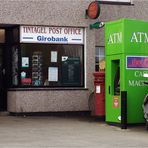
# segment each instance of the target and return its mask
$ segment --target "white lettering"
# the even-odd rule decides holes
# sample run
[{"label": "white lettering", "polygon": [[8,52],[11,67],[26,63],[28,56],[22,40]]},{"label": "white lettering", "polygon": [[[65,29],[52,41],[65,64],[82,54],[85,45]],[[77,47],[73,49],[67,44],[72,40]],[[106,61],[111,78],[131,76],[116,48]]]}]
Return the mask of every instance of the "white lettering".
[{"label": "white lettering", "polygon": [[118,33],[114,33],[109,35],[108,44],[111,44],[122,43],[122,33],[120,32]]},{"label": "white lettering", "polygon": [[139,42],[143,42],[142,41],[143,38],[142,38],[145,33],[141,32],[137,32],[137,33],[139,36]]},{"label": "white lettering", "polygon": [[135,75],[134,73],[135,77],[139,77],[139,71],[135,71]]},{"label": "white lettering", "polygon": [[145,34],[145,38],[144,42],[147,43],[148,41],[148,37],[146,32]]},{"label": "white lettering", "polygon": [[138,42],[138,40],[135,32],[134,32],[131,39],[131,42],[135,42],[133,41]]},{"label": "white lettering", "polygon": [[117,42],[120,43],[122,42],[122,33],[121,32],[117,34]]},{"label": "white lettering", "polygon": [[142,43],[142,42],[147,43],[148,41],[148,34],[144,32],[135,32],[132,34],[131,41],[131,42]]},{"label": "white lettering", "polygon": [[129,80],[129,86],[134,86],[134,80]]},{"label": "white lettering", "polygon": [[137,77],[143,77],[144,74],[148,74],[148,71],[135,71],[134,76]]},{"label": "white lettering", "polygon": [[108,41],[108,44],[113,44],[113,40],[111,34]]},{"label": "white lettering", "polygon": [[145,80],[129,80],[129,83],[128,83],[130,87],[140,87],[145,86],[144,81]]}]

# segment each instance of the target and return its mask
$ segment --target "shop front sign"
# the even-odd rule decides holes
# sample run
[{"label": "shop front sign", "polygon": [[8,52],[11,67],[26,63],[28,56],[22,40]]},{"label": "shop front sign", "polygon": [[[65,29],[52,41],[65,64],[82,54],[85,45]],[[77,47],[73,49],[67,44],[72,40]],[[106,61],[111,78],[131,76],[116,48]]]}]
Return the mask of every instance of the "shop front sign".
[{"label": "shop front sign", "polygon": [[20,42],[23,43],[47,43],[64,44],[84,44],[84,38],[83,40],[84,33],[84,29],[82,28],[64,27],[55,27],[37,26],[20,26]]}]

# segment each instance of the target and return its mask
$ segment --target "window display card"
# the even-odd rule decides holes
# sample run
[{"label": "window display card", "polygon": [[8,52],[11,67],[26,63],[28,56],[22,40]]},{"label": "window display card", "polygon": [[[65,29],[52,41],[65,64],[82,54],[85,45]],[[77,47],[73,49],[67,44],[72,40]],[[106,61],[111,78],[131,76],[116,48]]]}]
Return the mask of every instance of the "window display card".
[{"label": "window display card", "polygon": [[30,85],[32,81],[31,78],[22,78],[21,81],[22,84],[25,85]]},{"label": "window display card", "polygon": [[26,72],[22,71],[21,74],[21,78],[25,78],[26,76]]},{"label": "window display card", "polygon": [[62,61],[66,61],[68,58],[68,56],[62,56]]},{"label": "window display card", "polygon": [[22,57],[22,67],[24,68],[28,68],[29,66],[29,57]]},{"label": "window display card", "polygon": [[57,62],[57,51],[51,51],[51,62]]},{"label": "window display card", "polygon": [[58,80],[58,67],[48,67],[48,81],[50,81],[57,82]]}]

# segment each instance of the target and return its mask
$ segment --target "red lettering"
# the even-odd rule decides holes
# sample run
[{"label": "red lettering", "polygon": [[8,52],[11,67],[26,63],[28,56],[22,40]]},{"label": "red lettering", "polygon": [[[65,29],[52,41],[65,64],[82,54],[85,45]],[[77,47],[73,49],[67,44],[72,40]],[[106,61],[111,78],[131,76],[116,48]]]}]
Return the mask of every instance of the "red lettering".
[{"label": "red lettering", "polygon": [[45,27],[35,26],[27,26],[23,27],[23,32],[26,33],[46,33],[46,28]]},{"label": "red lettering", "polygon": [[139,60],[135,58],[135,60],[134,58],[128,66],[129,67],[142,67],[142,62],[143,64],[142,60]]},{"label": "red lettering", "polygon": [[81,29],[79,28],[64,28],[64,33],[67,34],[80,35],[81,35]]},{"label": "red lettering", "polygon": [[49,35],[50,33],[53,34],[61,34],[62,28],[50,27],[49,30]]},{"label": "red lettering", "polygon": [[143,67],[147,68],[148,66],[148,58],[144,58],[143,65]]},{"label": "red lettering", "polygon": [[127,65],[128,68],[148,68],[148,58],[146,57],[134,57],[136,58],[132,58],[129,62],[127,61],[128,62]]}]

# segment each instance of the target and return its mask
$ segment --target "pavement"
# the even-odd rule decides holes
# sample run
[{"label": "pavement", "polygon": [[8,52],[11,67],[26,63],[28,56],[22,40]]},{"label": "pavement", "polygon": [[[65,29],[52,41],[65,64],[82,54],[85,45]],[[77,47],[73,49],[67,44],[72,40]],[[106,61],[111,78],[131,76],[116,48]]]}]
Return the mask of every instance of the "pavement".
[{"label": "pavement", "polygon": [[144,125],[138,126],[134,125],[127,128],[129,129],[124,130],[119,127],[115,126],[110,126],[104,122],[95,120],[91,117],[87,116],[33,116],[20,116],[0,115],[0,148],[148,148],[148,132],[146,130]]}]

